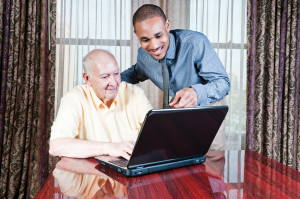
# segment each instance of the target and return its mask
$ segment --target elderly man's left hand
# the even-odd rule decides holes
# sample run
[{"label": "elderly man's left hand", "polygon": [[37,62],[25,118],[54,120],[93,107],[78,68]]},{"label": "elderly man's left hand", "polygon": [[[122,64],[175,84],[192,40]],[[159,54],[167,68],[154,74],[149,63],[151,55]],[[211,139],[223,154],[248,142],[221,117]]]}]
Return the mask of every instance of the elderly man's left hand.
[{"label": "elderly man's left hand", "polygon": [[197,95],[196,91],[192,88],[185,88],[181,90],[177,92],[176,91],[176,95],[173,100],[169,105],[170,106],[174,106],[176,108],[180,108],[195,107],[197,104]]}]

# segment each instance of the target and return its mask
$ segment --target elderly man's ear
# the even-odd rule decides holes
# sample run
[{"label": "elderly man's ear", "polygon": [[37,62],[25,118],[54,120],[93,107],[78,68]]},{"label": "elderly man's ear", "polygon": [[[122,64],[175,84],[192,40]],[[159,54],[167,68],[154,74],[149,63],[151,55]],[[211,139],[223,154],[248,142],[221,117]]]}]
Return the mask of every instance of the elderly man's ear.
[{"label": "elderly man's ear", "polygon": [[83,74],[83,77],[87,85],[91,86],[90,83],[89,78],[90,80],[90,76],[88,76],[88,75],[85,71]]}]

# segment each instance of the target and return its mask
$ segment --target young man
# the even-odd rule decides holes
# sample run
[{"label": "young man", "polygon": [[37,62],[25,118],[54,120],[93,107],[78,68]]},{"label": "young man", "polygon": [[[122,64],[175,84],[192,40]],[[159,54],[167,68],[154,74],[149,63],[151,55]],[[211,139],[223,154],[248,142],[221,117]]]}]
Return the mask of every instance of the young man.
[{"label": "young man", "polygon": [[141,44],[141,48],[138,51],[137,63],[127,70],[121,73],[122,80],[134,84],[149,79],[163,91],[162,64],[159,62],[164,59],[169,73],[169,93],[174,99],[169,105],[178,108],[210,105],[224,98],[228,93],[230,89],[230,82],[227,74],[222,64],[207,38],[201,33],[189,30],[170,30],[170,22],[166,17],[162,10],[157,6],[151,4],[147,4],[140,7],[135,13],[133,17],[133,21],[134,31]]},{"label": "young man", "polygon": [[56,119],[52,127],[50,142],[50,154],[54,156],[60,156],[80,158],[94,157],[101,155],[120,156],[129,159],[133,149],[134,142],[137,138],[139,130],[147,112],[152,108],[143,91],[139,87],[128,84],[124,82],[121,83],[119,69],[117,62],[111,53],[101,50],[93,50],[84,58],[83,63],[84,70],[83,77],[86,84],[78,86],[67,93],[61,100],[60,108]]}]

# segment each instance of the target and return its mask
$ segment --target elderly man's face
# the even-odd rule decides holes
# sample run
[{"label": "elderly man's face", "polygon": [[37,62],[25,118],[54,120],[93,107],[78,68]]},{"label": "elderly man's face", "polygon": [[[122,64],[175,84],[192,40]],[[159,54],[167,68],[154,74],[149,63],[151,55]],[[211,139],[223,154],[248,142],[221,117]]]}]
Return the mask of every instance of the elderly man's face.
[{"label": "elderly man's face", "polygon": [[98,98],[102,100],[105,104],[109,101],[115,98],[118,92],[119,85],[121,81],[119,69],[118,65],[115,59],[110,59],[108,58],[105,62],[100,64],[97,62],[93,63],[93,64],[90,69],[90,75],[87,82],[89,86],[91,86],[95,92]]},{"label": "elderly man's face", "polygon": [[165,56],[169,46],[169,28],[170,24],[168,19],[165,24],[163,20],[161,17],[154,17],[140,22],[136,22],[135,27],[135,33],[140,42],[142,48],[154,58],[154,59],[159,60],[163,59]]}]

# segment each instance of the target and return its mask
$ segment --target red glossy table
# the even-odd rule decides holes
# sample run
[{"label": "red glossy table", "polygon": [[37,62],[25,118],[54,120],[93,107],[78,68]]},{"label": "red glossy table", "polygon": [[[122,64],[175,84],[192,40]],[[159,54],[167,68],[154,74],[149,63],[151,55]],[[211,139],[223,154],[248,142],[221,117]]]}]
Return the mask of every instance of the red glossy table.
[{"label": "red glossy table", "polygon": [[57,163],[56,167],[50,174],[41,190],[37,193],[36,198],[132,198],[300,198],[300,172],[290,168],[282,164],[251,151],[208,151],[206,163],[204,164],[192,166],[136,177],[129,178],[99,164],[93,159],[80,159],[64,158]]}]

